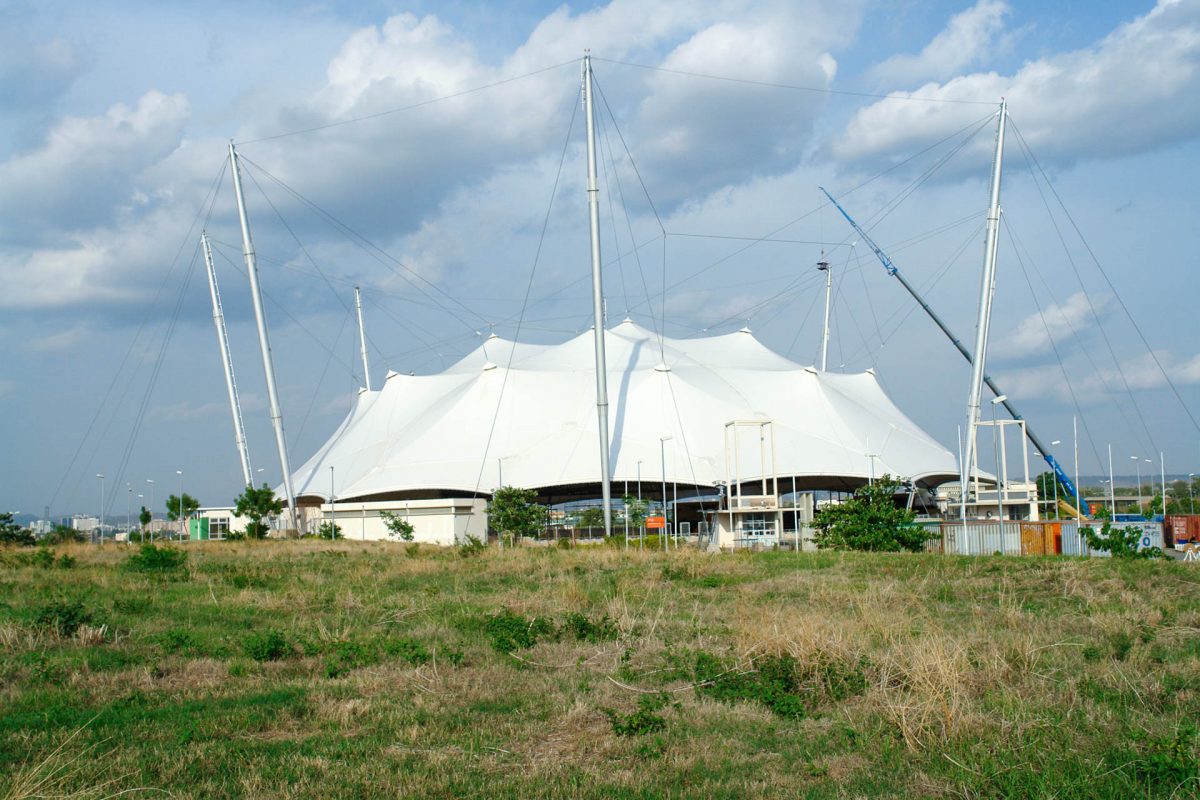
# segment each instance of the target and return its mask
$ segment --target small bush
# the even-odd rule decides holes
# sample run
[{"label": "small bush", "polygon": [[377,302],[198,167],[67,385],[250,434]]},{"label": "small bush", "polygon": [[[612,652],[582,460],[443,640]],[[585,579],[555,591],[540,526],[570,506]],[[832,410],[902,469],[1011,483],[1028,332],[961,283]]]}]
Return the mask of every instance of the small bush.
[{"label": "small bush", "polygon": [[284,658],[292,652],[292,646],[282,632],[275,630],[268,630],[263,632],[251,634],[243,640],[243,648],[246,654],[253,659],[260,662],[280,660]]},{"label": "small bush", "polygon": [[473,536],[468,536],[464,542],[458,547],[458,551],[461,557],[467,558],[476,556],[486,551],[487,547],[485,543],[479,539]]},{"label": "small bush", "polygon": [[427,663],[431,660],[431,655],[428,649],[419,641],[408,638],[388,639],[384,645],[384,650],[388,655],[400,658],[412,665],[417,666]]},{"label": "small bush", "polygon": [[76,600],[70,601],[63,600],[50,603],[39,607],[34,610],[34,624],[40,627],[53,632],[62,637],[71,637],[83,626],[93,622],[93,615],[85,609],[82,603]]},{"label": "small bush", "polygon": [[612,640],[618,637],[618,631],[615,622],[606,614],[597,620],[593,620],[578,612],[572,612],[567,614],[562,627],[563,632],[578,641],[585,641],[591,643]]},{"label": "small bush", "polygon": [[643,695],[638,698],[636,710],[628,714],[623,714],[611,709],[600,709],[608,718],[616,735],[621,736],[637,736],[664,731],[666,727],[666,720],[659,712],[669,707],[678,708],[678,703],[672,703],[669,695],[665,692]]},{"label": "small bush", "polygon": [[711,653],[700,652],[696,654],[693,677],[697,685],[696,692],[726,702],[752,701],[760,703],[779,716],[797,718],[808,716],[823,705],[864,693],[867,684],[863,665],[821,654],[806,664],[787,654],[763,656],[755,660],[751,668],[746,670],[732,669]]},{"label": "small bush", "polygon": [[548,619],[535,617],[530,619],[506,609],[502,611],[488,618],[484,624],[484,631],[490,640],[493,648],[499,652],[510,653],[516,650],[529,648],[542,639],[551,638],[555,632],[554,626]]},{"label": "small bush", "polygon": [[327,677],[332,678],[340,677],[353,669],[368,665],[374,661],[374,654],[362,643],[351,641],[339,641],[334,644],[325,662],[325,672]]},{"label": "small bush", "polygon": [[125,563],[125,568],[132,571],[157,575],[172,575],[180,573],[186,569],[187,553],[178,549],[167,547],[161,547],[147,543],[140,546],[138,551],[130,556]]}]

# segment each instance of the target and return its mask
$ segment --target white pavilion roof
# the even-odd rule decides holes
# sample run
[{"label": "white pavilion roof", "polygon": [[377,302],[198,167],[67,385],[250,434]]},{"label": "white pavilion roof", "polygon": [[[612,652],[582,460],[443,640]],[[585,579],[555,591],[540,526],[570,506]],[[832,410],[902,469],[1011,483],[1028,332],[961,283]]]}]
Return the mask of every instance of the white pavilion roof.
[{"label": "white pavilion roof", "polygon": [[[921,482],[936,483],[957,477],[956,457],[907,418],[883,392],[873,373],[822,373],[789,360],[765,347],[747,330],[720,336],[688,339],[661,338],[628,320],[605,332],[608,373],[610,458],[615,497],[640,476],[647,484],[661,481],[660,446],[666,457],[666,481],[711,486],[727,479],[726,422],[771,420],[777,452],[774,467],[785,492],[793,475],[806,486],[862,481],[886,473]],[[413,491],[492,492],[502,470],[504,485],[536,488],[599,483],[599,438],[597,426],[593,335],[590,331],[557,345],[518,344],[494,336],[441,374],[415,376],[390,373],[381,391],[360,392],[351,411],[327,442],[293,475],[297,496],[328,498],[330,465],[335,467],[337,500]],[[753,480],[762,474],[757,430],[742,428],[737,441],[740,479]],[[768,446],[765,471],[772,470]]]}]

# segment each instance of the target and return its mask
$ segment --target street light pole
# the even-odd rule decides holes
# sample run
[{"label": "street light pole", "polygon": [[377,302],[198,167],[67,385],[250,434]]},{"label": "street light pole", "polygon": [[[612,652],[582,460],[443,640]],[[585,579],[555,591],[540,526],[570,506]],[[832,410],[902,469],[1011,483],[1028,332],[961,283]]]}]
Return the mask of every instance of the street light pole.
[{"label": "street light pole", "polygon": [[[1054,492],[1054,518],[1059,520],[1059,506],[1058,481],[1057,474],[1053,474]],[[1061,440],[1055,440],[1051,442],[1052,447],[1061,444]]]},{"label": "street light pole", "polygon": [[[139,518],[140,538],[141,543],[145,543],[145,529],[141,526],[141,521]],[[144,495],[138,494],[137,496],[140,501],[144,499]]]},{"label": "street light pole", "polygon": [[183,470],[176,470],[176,473],[179,477],[179,491],[177,511],[179,519],[180,537],[182,543],[185,539],[184,517],[183,484]]},{"label": "street light pole", "polygon": [[[146,481],[150,487],[150,499],[151,521],[151,525],[153,521],[154,493],[155,483],[153,479],[146,479]],[[153,530],[151,528],[151,540],[153,543],[154,537]]]},{"label": "street light pole", "polygon": [[126,523],[127,531],[127,541],[131,540],[132,525],[131,520],[132,488],[131,484],[127,482],[127,519]]},{"label": "street light pole", "polygon": [[[641,468],[643,460],[637,460],[637,483],[639,507],[641,509],[642,495]],[[643,509],[643,517],[639,542],[639,550],[644,550],[645,534],[645,514]]]},{"label": "street light pole", "polygon": [[100,507],[98,521],[99,544],[103,544],[104,510],[104,475],[101,473],[97,473],[96,476],[99,480],[100,494],[99,493]]},{"label": "street light pole", "polygon": [[331,541],[336,541],[336,521],[335,502],[334,479],[335,474],[334,465],[330,465],[330,506],[330,525]]},{"label": "street light pole", "polygon": [[[1153,517],[1152,510],[1154,490],[1152,472],[1152,460],[1147,458],[1141,459],[1146,463],[1151,465],[1151,467],[1148,471],[1150,487],[1150,497],[1148,505],[1148,509],[1151,513],[1148,515],[1152,518]],[[1139,495],[1140,493],[1140,485],[1139,487]]]},{"label": "street light pole", "polygon": [[[996,449],[997,469],[996,480],[996,487],[998,511],[998,523],[1000,527],[1001,537],[1001,543],[1003,543],[1004,527],[1003,528],[1004,512],[1003,497],[1001,493],[1001,472],[999,460],[999,446]],[[996,406],[1008,398],[1006,395],[1001,395],[991,400],[992,410],[993,433],[994,447],[998,430]]]},{"label": "street light pole", "polygon": [[665,552],[668,548],[667,521],[668,517],[667,512],[667,502],[665,474],[665,442],[673,437],[668,436],[660,437],[660,453],[662,477],[661,483],[662,501],[662,507],[664,528],[660,530],[660,537],[662,540],[662,547]]},{"label": "street light pole", "polygon": [[1195,515],[1194,500],[1194,481],[1195,473],[1188,473],[1189,501],[1190,513]]}]

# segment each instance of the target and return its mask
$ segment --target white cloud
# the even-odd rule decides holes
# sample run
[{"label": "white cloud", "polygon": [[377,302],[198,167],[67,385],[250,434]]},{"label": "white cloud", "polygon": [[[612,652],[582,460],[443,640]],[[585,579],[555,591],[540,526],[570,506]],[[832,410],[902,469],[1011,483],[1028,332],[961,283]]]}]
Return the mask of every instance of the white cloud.
[{"label": "white cloud", "polygon": [[1083,405],[1094,405],[1101,402],[1109,402],[1114,397],[1124,397],[1126,383],[1131,391],[1159,389],[1167,385],[1166,373],[1176,387],[1200,385],[1200,354],[1180,359],[1174,358],[1169,351],[1157,351],[1124,360],[1120,371],[1113,367],[1103,367],[1092,372],[1067,366],[1067,373],[1070,377],[1070,387],[1064,377],[1062,368],[1057,365],[1046,365],[1007,372],[1000,377],[1000,382],[1006,391],[1018,397],[1050,396],[1062,401],[1070,401],[1073,394]]},{"label": "white cloud", "polygon": [[[844,160],[887,158],[949,134],[981,116],[982,106],[905,100],[911,96],[958,101],[997,101],[1006,96],[1013,119],[1039,159],[1071,163],[1084,158],[1116,156],[1142,152],[1195,137],[1200,127],[1200,105],[1194,101],[1200,93],[1200,4],[1178,0],[1162,0],[1145,15],[1122,25],[1092,47],[1026,62],[1013,76],[987,72],[959,76],[942,83],[929,83],[910,92],[900,91],[857,112],[833,147],[834,154]],[[975,152],[983,160],[990,148],[990,137],[978,137]]]},{"label": "white cloud", "polygon": [[123,206],[144,199],[138,184],[141,171],[162,161],[179,147],[189,112],[188,100],[179,94],[169,95],[153,90],[144,94],[133,108],[122,103],[112,105],[103,115],[92,117],[68,117],[55,124],[41,147],[0,164],[0,227],[9,241],[42,235],[45,230],[79,230],[111,221]]},{"label": "white cloud", "polygon": [[1052,303],[1044,307],[1041,314],[1034,312],[1020,321],[1013,332],[997,340],[997,356],[1019,356],[1036,354],[1049,350],[1052,342],[1061,345],[1066,338],[1078,335],[1091,327],[1093,322],[1092,307],[1100,315],[1110,303],[1110,298],[1103,296],[1090,298],[1083,292],[1077,292],[1060,304]]},{"label": "white cloud", "polygon": [[947,27],[933,39],[916,55],[895,55],[871,69],[873,75],[893,86],[910,84],[916,81],[947,79],[966,67],[985,61],[995,46],[1000,43],[1005,18],[1012,11],[1004,0],[979,0],[976,5],[951,17]]}]

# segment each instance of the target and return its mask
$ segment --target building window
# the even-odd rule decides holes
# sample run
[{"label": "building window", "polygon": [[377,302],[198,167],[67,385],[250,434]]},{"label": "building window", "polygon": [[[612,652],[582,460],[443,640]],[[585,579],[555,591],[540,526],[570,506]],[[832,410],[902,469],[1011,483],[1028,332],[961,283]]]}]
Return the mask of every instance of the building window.
[{"label": "building window", "polygon": [[218,538],[222,539],[226,537],[230,529],[230,517],[211,517],[209,523],[209,532],[210,538]]}]

